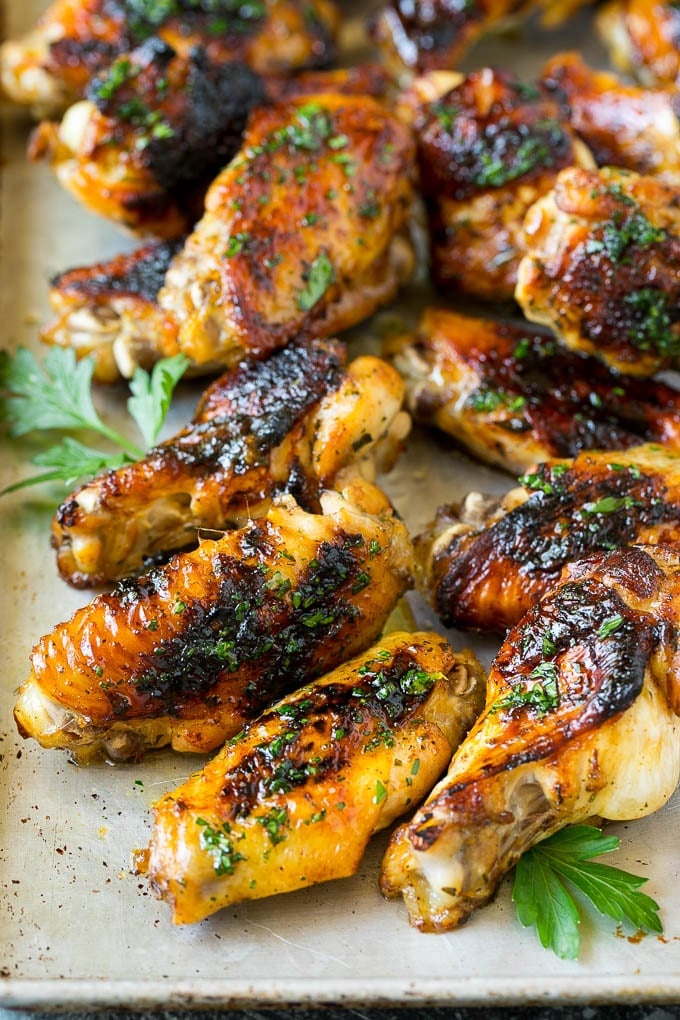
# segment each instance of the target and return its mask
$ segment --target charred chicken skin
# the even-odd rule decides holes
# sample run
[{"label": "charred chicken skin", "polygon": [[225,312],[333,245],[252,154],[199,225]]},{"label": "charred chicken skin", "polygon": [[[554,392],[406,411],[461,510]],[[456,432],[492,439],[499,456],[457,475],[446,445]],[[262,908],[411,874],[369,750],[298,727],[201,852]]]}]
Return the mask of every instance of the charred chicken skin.
[{"label": "charred chicken skin", "polygon": [[299,334],[327,336],[358,322],[394,296],[400,284],[410,278],[414,256],[405,232],[413,200],[414,146],[408,129],[373,98],[323,94],[253,113],[241,152],[213,183],[207,193],[205,214],[170,266],[158,303],[179,322],[179,347],[197,364],[219,360],[228,367],[248,354],[260,357]]},{"label": "charred chicken skin", "polygon": [[553,191],[537,202],[527,214],[524,230],[527,252],[520,264],[515,297],[529,319],[550,326],[567,346],[597,356],[623,374],[646,375],[673,365],[680,350],[680,190],[653,178],[609,167],[592,173],[575,167],[561,171]]},{"label": "charred chicken skin", "polygon": [[14,715],[21,733],[48,747],[66,748],[80,764],[104,757],[110,761],[139,760],[147,749],[171,744],[175,750],[207,752],[216,748],[274,700],[359,653],[377,639],[391,610],[410,583],[412,548],[404,525],[397,519],[384,495],[373,484],[357,479],[340,490],[321,494],[321,514],[307,514],[288,496],[276,497],[266,515],[216,540],[204,539],[195,551],[179,554],[140,578],[123,581],[110,593],[100,595],[42,639],[33,651],[31,676],[20,688]]},{"label": "charred chicken skin", "polygon": [[397,372],[378,358],[364,355],[344,368],[344,349],[338,341],[311,341],[285,347],[263,362],[246,362],[222,376],[207,390],[190,425],[137,462],[108,472],[81,486],[60,506],[52,523],[52,540],[61,576],[78,587],[98,585],[139,573],[150,558],[196,544],[200,529],[223,531],[266,513],[273,494],[289,492],[303,509],[318,513],[320,491],[334,484],[339,473],[349,465],[369,473],[376,456],[382,466],[394,456],[408,431],[408,416],[402,411],[403,385]]},{"label": "charred chicken skin", "polygon": [[262,79],[244,64],[211,62],[203,49],[195,48],[186,56],[178,56],[170,46],[154,36],[131,53],[120,57],[86,86],[85,98],[70,107],[60,124],[44,121],[33,134],[28,155],[49,162],[63,186],[89,209],[138,234],[170,238],[186,234],[202,213],[203,198],[208,184],[238,150],[250,111],[266,98]]},{"label": "charred chicken skin", "polygon": [[[444,290],[457,289],[488,300],[512,300],[517,277],[517,268],[524,249],[521,224],[529,207],[553,187],[559,169],[572,165],[595,166],[591,156],[563,118],[557,104],[507,72],[485,69],[475,72],[425,106],[416,121],[421,191],[426,201],[430,231],[432,272],[435,283]],[[446,82],[442,74],[432,85]]]},{"label": "charred chicken skin", "polygon": [[639,543],[664,544],[680,541],[680,457],[657,446],[642,446],[623,451],[582,453],[573,461],[552,461],[541,464],[499,502],[471,493],[460,507],[441,507],[433,528],[416,539],[423,586],[444,625],[499,633],[512,626],[557,582],[564,567],[597,552]]},{"label": "charred chicken skin", "polygon": [[552,58],[542,70],[541,85],[560,105],[576,132],[588,146],[598,165],[610,165],[632,170],[641,174],[658,176],[676,186],[680,185],[680,92],[673,88],[646,88],[624,83],[611,73],[591,70],[577,53],[563,53]]},{"label": "charred chicken skin", "polygon": [[19,39],[6,42],[0,50],[0,71],[4,92],[15,102],[30,106],[40,115],[59,113],[83,96],[91,79],[105,71],[118,57],[133,50],[151,36],[157,36],[185,58],[196,45],[204,48],[211,63],[238,61],[263,75],[326,66],[335,56],[334,40],[340,20],[336,9],[328,0],[258,0],[246,3],[239,0],[171,0],[163,5],[140,4],[134,0],[55,0],[39,21],[36,29]]},{"label": "charred chicken skin", "polygon": [[680,548],[676,546],[635,547],[604,554],[570,568],[560,584],[540,601],[508,635],[490,671],[486,710],[454,756],[450,770],[412,820],[395,831],[383,862],[380,887],[387,896],[403,896],[413,925],[425,931],[446,931],[459,925],[491,898],[506,872],[535,843],[567,825],[598,815],[611,820],[630,820],[653,813],[669,799],[680,777],[680,679],[676,657],[680,618]]},{"label": "charred chicken skin", "polygon": [[670,0],[611,0],[598,12],[597,25],[600,36],[607,47],[613,64],[623,72],[636,75],[644,85],[652,87],[656,85],[677,85],[680,81],[680,9]]},{"label": "charred chicken skin", "polygon": [[552,336],[531,326],[472,318],[442,309],[430,308],[423,315],[417,334],[392,341],[389,351],[405,381],[408,409],[418,422],[435,426],[454,437],[477,458],[517,475],[538,462],[554,458],[575,456],[582,450],[598,449],[615,450],[656,440],[680,451],[680,393],[661,382],[619,376],[595,359],[560,347]]},{"label": "charred chicken skin", "polygon": [[199,772],[155,804],[153,830],[145,865],[153,888],[170,905],[175,923],[196,922],[232,903],[281,893],[355,873],[370,837],[424,797],[449,762],[450,757],[483,705],[485,680],[480,666],[468,652],[458,655],[435,633],[392,633],[362,655],[290,695],[258,717]]}]

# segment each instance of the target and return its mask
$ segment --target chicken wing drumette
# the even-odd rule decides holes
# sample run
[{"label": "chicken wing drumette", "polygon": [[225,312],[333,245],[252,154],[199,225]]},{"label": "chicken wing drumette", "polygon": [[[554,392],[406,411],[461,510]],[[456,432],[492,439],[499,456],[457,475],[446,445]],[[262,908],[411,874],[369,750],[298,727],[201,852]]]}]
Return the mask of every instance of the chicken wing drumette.
[{"label": "chicken wing drumette", "polygon": [[319,491],[335,484],[338,474],[348,466],[372,475],[375,458],[383,468],[392,460],[408,430],[408,415],[401,411],[404,387],[397,372],[382,360],[369,356],[360,357],[344,368],[344,349],[338,341],[309,341],[290,345],[260,362],[246,362],[222,376],[205,392],[192,423],[139,461],[108,472],[79,487],[61,505],[52,523],[52,540],[61,576],[78,587],[98,585],[139,573],[150,558],[196,544],[200,529],[219,531],[244,524],[267,511],[273,494],[289,492],[303,509],[318,512]]},{"label": "chicken wing drumette", "polygon": [[326,336],[356,323],[394,296],[400,284],[411,277],[414,255],[405,235],[413,199],[414,147],[409,130],[373,98],[323,94],[268,109],[254,111],[241,152],[213,183],[207,193],[205,214],[170,266],[158,303],[179,322],[179,347],[196,363],[219,360],[229,367],[248,353],[259,357],[301,333]]},{"label": "chicken wing drumette", "polygon": [[289,495],[276,498],[266,515],[216,540],[204,539],[195,551],[180,554],[142,577],[121,582],[108,594],[100,595],[41,640],[32,653],[32,673],[20,688],[14,715],[22,735],[33,737],[46,747],[65,748],[82,764],[104,756],[111,761],[139,760],[146,749],[172,744],[175,750],[207,752],[218,747],[271,702],[360,652],[378,637],[391,610],[410,583],[412,550],[408,535],[381,491],[360,479],[320,496],[321,514],[306,514]]},{"label": "chicken wing drumette", "polygon": [[204,47],[211,62],[239,61],[262,73],[278,73],[325,65],[334,57],[339,15],[330,0],[170,0],[161,4],[141,3],[137,0],[55,0],[44,14],[35,29],[19,39],[6,42],[0,50],[0,75],[5,93],[14,101],[31,107],[40,115],[59,113],[84,94],[90,79],[105,70],[117,57],[129,52],[150,36],[157,35],[185,58],[195,46]]},{"label": "chicken wing drumette", "polygon": [[595,172],[570,167],[559,174],[554,190],[536,203],[526,216],[524,230],[527,252],[520,264],[515,297],[529,319],[550,326],[567,346],[598,356],[618,372],[645,376],[672,365],[680,352],[680,190],[655,178],[608,167]]},{"label": "chicken wing drumette", "polygon": [[157,894],[171,906],[175,923],[195,922],[232,903],[277,894],[355,873],[370,837],[424,797],[448,763],[452,753],[483,707],[485,680],[481,667],[469,653],[458,655],[436,634],[399,632],[388,635],[362,655],[279,702],[254,721],[199,772],[155,804],[153,832],[144,867]]},{"label": "chicken wing drumette", "polygon": [[29,148],[31,158],[49,161],[61,184],[89,209],[136,233],[169,238],[185,235],[201,215],[206,186],[238,150],[250,111],[267,96],[262,79],[243,63],[210,62],[204,49],[195,48],[186,56],[180,56],[159,38],[153,37],[132,52],[120,57],[87,85],[84,99],[71,106],[60,123],[45,121],[34,131]]},{"label": "chicken wing drumette", "polygon": [[417,421],[440,428],[463,444],[476,457],[517,475],[539,461],[557,457],[571,457],[587,449],[621,449],[653,440],[680,450],[680,392],[661,382],[620,376],[595,359],[563,348],[546,332],[531,326],[466,317],[443,309],[428,308],[423,316],[416,335],[391,341],[390,352],[406,383],[408,408]]},{"label": "chicken wing drumette", "polygon": [[549,60],[541,72],[541,85],[561,106],[576,132],[588,146],[598,165],[610,165],[661,178],[677,186],[680,182],[680,92],[670,88],[644,88],[623,82],[611,73],[589,68],[578,53],[562,53]]},{"label": "chicken wing drumette", "polygon": [[432,269],[435,282],[443,290],[461,290],[488,300],[512,300],[519,261],[523,253],[522,223],[529,206],[552,188],[559,170],[570,165],[595,166],[591,156],[561,115],[558,105],[533,86],[526,86],[510,73],[486,68],[472,73],[449,90],[443,73],[431,76],[430,83],[417,81],[413,90],[428,95],[439,89],[439,98],[424,105],[415,118],[421,191],[425,198],[429,221]]},{"label": "chicken wing drumette", "polygon": [[512,490],[499,502],[472,492],[460,506],[441,507],[433,528],[416,539],[424,590],[445,625],[499,633],[512,626],[556,583],[564,566],[597,552],[638,543],[663,544],[680,540],[680,457],[655,445],[635,447],[624,451],[582,453],[573,461],[548,461],[520,479],[521,487]]},{"label": "chicken wing drumette", "polygon": [[680,775],[680,679],[676,654],[680,623],[680,550],[679,546],[622,549],[579,564],[510,632],[490,671],[486,710],[454,756],[449,772],[411,821],[394,833],[383,862],[380,886],[387,896],[404,896],[412,924],[424,931],[446,931],[459,925],[491,898],[505,873],[531,845],[567,825],[598,815],[615,821],[639,818],[658,810],[674,792]]},{"label": "chicken wing drumette", "polygon": [[601,38],[608,48],[613,65],[623,72],[636,75],[643,84],[652,87],[656,85],[678,85],[680,81],[680,10],[672,0],[611,0],[599,11],[596,22]]}]

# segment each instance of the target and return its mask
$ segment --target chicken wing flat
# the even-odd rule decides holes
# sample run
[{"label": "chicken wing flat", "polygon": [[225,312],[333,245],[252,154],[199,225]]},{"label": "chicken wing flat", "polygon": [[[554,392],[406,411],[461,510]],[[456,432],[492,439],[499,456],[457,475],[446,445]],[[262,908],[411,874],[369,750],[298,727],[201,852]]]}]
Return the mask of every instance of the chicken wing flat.
[{"label": "chicken wing flat", "polygon": [[499,502],[471,493],[461,506],[441,507],[432,529],[416,539],[424,590],[445,625],[499,633],[512,626],[557,582],[564,567],[597,552],[638,543],[663,544],[680,541],[680,457],[655,445],[646,445],[616,452],[584,452],[572,461],[548,461],[520,479],[521,487],[512,490]]},{"label": "chicken wing flat", "polygon": [[197,47],[184,57],[155,36],[130,53],[121,56],[87,85],[84,98],[70,107],[60,123],[45,121],[34,131],[28,151],[32,159],[48,161],[63,187],[90,210],[138,234],[169,238],[185,235],[201,215],[206,186],[238,150],[250,111],[265,100],[266,93],[262,78],[243,63],[210,61],[205,50]]},{"label": "chicken wing flat", "polygon": [[636,75],[644,85],[652,87],[656,85],[674,85],[680,83],[680,10],[672,0],[611,0],[599,10],[596,22],[602,40],[607,47],[612,63],[623,72]]},{"label": "chicken wing flat", "polygon": [[680,92],[674,88],[644,88],[623,82],[611,73],[593,70],[585,64],[579,54],[571,52],[557,55],[546,64],[541,73],[541,84],[560,104],[576,132],[588,146],[598,165],[610,165],[632,170],[641,174],[658,176],[676,186],[680,185]]},{"label": "chicken wing flat", "polygon": [[408,408],[416,421],[437,427],[455,438],[477,458],[517,475],[536,463],[554,458],[575,456],[582,450],[598,449],[615,450],[656,440],[680,451],[680,392],[660,382],[617,375],[596,359],[562,348],[547,332],[525,325],[472,318],[439,308],[427,308],[416,335],[391,341],[391,355],[405,382]]},{"label": "chicken wing flat", "polygon": [[117,256],[104,262],[65,271],[51,280],[49,299],[57,318],[41,331],[41,339],[47,344],[72,348],[78,358],[94,357],[94,378],[100,382],[115,382],[120,376],[131,378],[136,368],[150,369],[158,359],[178,353],[176,324],[158,307],[157,298],[171,260],[181,247],[181,241],[150,242],[132,253]]},{"label": "chicken wing flat", "polygon": [[515,296],[528,319],[551,326],[565,345],[597,356],[623,374],[646,375],[674,364],[680,349],[680,190],[657,179],[614,168],[603,168],[595,172],[570,167],[559,174],[554,190],[536,203],[527,214],[524,229],[527,252],[520,264]]},{"label": "chicken wing flat", "polygon": [[[522,223],[529,207],[552,188],[560,168],[573,165],[595,166],[590,154],[562,116],[558,105],[533,86],[526,86],[508,72],[485,68],[470,74],[458,84],[425,105],[416,120],[421,191],[425,198],[429,221],[432,271],[435,283],[444,290],[459,290],[489,300],[513,299],[518,265],[524,250]],[[431,94],[438,84],[445,88],[446,76],[438,71],[429,89],[416,82],[417,91]]]},{"label": "chicken wing flat", "polygon": [[379,489],[358,479],[339,490],[321,494],[321,514],[307,514],[287,495],[274,500],[267,515],[215,540],[204,540],[195,551],[180,554],[138,579],[129,579],[97,598],[37,643],[32,655],[32,673],[20,689],[14,715],[21,733],[48,747],[66,748],[80,764],[104,757],[110,761],[140,760],[145,750],[170,744],[177,750],[206,752],[215,749],[275,699],[331,669],[369,646],[379,636],[386,618],[410,583],[412,550],[408,534]]},{"label": "chicken wing flat", "polygon": [[186,58],[195,46],[204,47],[211,62],[241,61],[261,73],[279,73],[326,65],[335,57],[335,38],[339,24],[338,12],[329,0],[210,0],[169,0],[159,5],[138,0],[55,0],[39,21],[37,27],[22,38],[6,42],[0,49],[0,76],[6,95],[15,102],[32,107],[39,116],[60,113],[84,94],[91,79],[107,69],[116,58],[134,49],[150,36],[156,35]]},{"label": "chicken wing flat", "polygon": [[300,334],[327,336],[356,323],[394,296],[400,284],[411,277],[414,253],[405,235],[413,198],[414,146],[409,130],[372,97],[325,94],[254,112],[240,153],[212,184],[206,197],[206,212],[170,266],[158,303],[179,322],[179,347],[196,363],[219,360],[228,367],[247,354],[261,356]]},{"label": "chicken wing flat", "polygon": [[413,925],[425,931],[444,931],[458,926],[493,895],[503,876],[529,847],[563,827],[596,815],[613,820],[630,820],[657,811],[674,792],[680,773],[680,729],[677,723],[680,692],[676,650],[680,620],[680,546],[621,549],[579,564],[510,632],[490,671],[486,710],[454,756],[449,772],[410,822],[396,830],[383,861],[381,887],[386,896],[403,896]]},{"label": "chicken wing flat", "polygon": [[289,492],[303,509],[318,513],[320,491],[334,484],[339,473],[351,463],[356,470],[384,450],[389,456],[408,432],[408,416],[402,411],[403,385],[398,373],[382,360],[371,356],[360,357],[344,369],[344,347],[337,341],[307,341],[278,350],[263,362],[246,362],[219,378],[206,392],[190,425],[149,453],[144,459],[108,472],[78,487],[60,506],[52,523],[52,544],[56,548],[59,571],[66,581],[79,587],[96,586],[139,573],[152,557],[196,544],[200,528],[218,531],[245,524],[249,518],[265,515],[274,494]]},{"label": "chicken wing flat", "polygon": [[484,672],[470,653],[455,654],[445,641],[433,633],[391,633],[360,656],[282,700],[250,724],[202,769],[155,804],[153,831],[145,865],[153,888],[171,907],[175,923],[195,922],[232,903],[282,893],[355,873],[369,839],[429,792],[484,704]]}]

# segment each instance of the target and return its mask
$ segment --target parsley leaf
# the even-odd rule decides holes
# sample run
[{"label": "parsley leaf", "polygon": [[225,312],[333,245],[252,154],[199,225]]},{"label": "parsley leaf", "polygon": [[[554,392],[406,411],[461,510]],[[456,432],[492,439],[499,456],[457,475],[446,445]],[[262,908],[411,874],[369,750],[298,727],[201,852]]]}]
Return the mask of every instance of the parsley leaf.
[{"label": "parsley leaf", "polygon": [[578,955],[580,940],[579,930],[580,914],[569,887],[579,891],[600,913],[620,922],[627,922],[635,927],[657,932],[663,931],[658,914],[659,906],[652,898],[637,890],[648,880],[615,867],[593,862],[588,859],[617,849],[620,841],[616,836],[605,836],[598,828],[588,825],[579,825],[566,828],[534,846],[517,863],[512,896],[520,923],[525,927],[535,926],[542,946],[552,949],[560,958],[575,959]]},{"label": "parsley leaf", "polygon": [[305,311],[311,310],[323,296],[335,280],[335,274],[333,266],[326,253],[322,251],[313,261],[309,267],[307,274],[306,287],[298,294],[297,303],[299,309]]},{"label": "parsley leaf", "polygon": [[136,423],[146,443],[150,447],[156,443],[162,426],[168,412],[173,392],[178,382],[190,364],[190,359],[181,353],[171,358],[163,359],[154,365],[151,375],[140,368],[136,369],[129,385],[132,396],[128,399],[127,406],[128,411]]}]

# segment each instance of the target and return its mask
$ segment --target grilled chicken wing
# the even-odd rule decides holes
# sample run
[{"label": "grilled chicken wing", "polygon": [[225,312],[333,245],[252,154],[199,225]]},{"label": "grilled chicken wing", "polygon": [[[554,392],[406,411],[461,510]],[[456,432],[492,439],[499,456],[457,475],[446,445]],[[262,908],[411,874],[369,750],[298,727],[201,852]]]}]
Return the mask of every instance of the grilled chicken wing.
[{"label": "grilled chicken wing", "polygon": [[301,333],[326,336],[356,323],[392,297],[412,272],[414,254],[404,236],[413,198],[414,146],[408,130],[373,98],[323,94],[253,113],[241,152],[215,180],[208,191],[205,214],[172,263],[159,296],[160,306],[179,321],[179,347],[196,363],[219,359],[228,367],[248,353],[259,357]]},{"label": "grilled chicken wing", "polygon": [[357,479],[340,490],[321,494],[321,514],[306,514],[289,495],[276,498],[266,515],[216,540],[204,540],[194,552],[182,553],[140,578],[123,581],[109,594],[102,594],[39,642],[32,654],[32,673],[20,689],[14,715],[22,735],[33,737],[46,747],[66,748],[82,764],[103,756],[112,761],[138,760],[146,749],[171,744],[177,750],[206,752],[218,747],[273,700],[329,670],[370,645],[380,633],[387,617],[410,582],[412,550],[408,535],[382,493],[372,484]]},{"label": "grilled chicken wing", "polygon": [[474,456],[517,475],[539,461],[557,457],[571,457],[586,449],[620,449],[655,440],[680,450],[680,393],[661,382],[621,377],[595,359],[559,347],[555,340],[544,332],[525,325],[470,318],[442,309],[430,308],[424,313],[416,336],[391,341],[390,352],[406,383],[407,405],[417,422],[436,426],[462,443]]},{"label": "grilled chicken wing", "polygon": [[510,632],[490,671],[486,710],[455,755],[448,773],[412,820],[394,833],[383,863],[380,886],[387,896],[403,895],[413,925],[427,932],[455,928],[492,896],[505,873],[531,845],[563,827],[597,815],[617,821],[646,816],[661,807],[673,793],[680,775],[680,678],[678,674],[677,645],[680,622],[680,550],[679,546],[621,549],[578,565]]},{"label": "grilled chicken wing", "polygon": [[652,87],[656,85],[672,85],[680,83],[680,10],[672,0],[612,0],[599,11],[596,22],[601,37],[608,49],[613,64],[623,72],[636,75],[643,84]]},{"label": "grilled chicken wing", "polygon": [[334,484],[339,472],[351,463],[355,471],[361,461],[370,474],[370,463],[382,448],[392,460],[397,445],[408,433],[408,416],[402,411],[403,385],[397,372],[378,358],[364,355],[344,368],[344,348],[336,341],[307,341],[274,352],[266,362],[247,362],[219,378],[204,394],[192,423],[171,439],[151,451],[143,460],[108,472],[79,487],[59,508],[52,524],[52,540],[61,576],[78,587],[98,585],[140,572],[150,557],[194,545],[200,529],[224,530],[266,513],[273,494],[289,492],[303,509],[318,512],[319,491]]},{"label": "grilled chicken wing", "polygon": [[472,493],[461,506],[442,507],[432,529],[417,538],[418,555],[423,571],[422,584],[444,625],[498,632],[516,624],[523,614],[556,583],[564,567],[591,554],[636,543],[665,544],[680,540],[680,457],[657,446],[642,446],[623,451],[581,453],[574,461],[548,461],[520,480],[522,486],[511,491],[500,502]]},{"label": "grilled chicken wing", "polygon": [[88,84],[84,99],[71,106],[60,124],[44,121],[33,134],[29,148],[31,158],[49,161],[61,184],[91,211],[101,215],[138,234],[169,238],[185,235],[201,215],[206,186],[238,150],[250,111],[266,99],[262,78],[245,65],[234,62],[210,62],[204,49],[197,48],[182,57],[159,38],[152,37],[131,53],[120,57]]},{"label": "grilled chicken wing", "polygon": [[541,71],[541,86],[560,103],[574,129],[588,146],[598,164],[621,167],[643,174],[657,176],[677,186],[680,182],[680,91],[669,88],[648,89],[624,83],[611,73],[590,69],[577,53],[563,53],[552,58]]},{"label": "grilled chicken wing", "polygon": [[95,364],[94,377],[99,382],[114,382],[121,376],[131,378],[137,366],[148,370],[160,358],[178,353],[176,323],[161,310],[157,302],[157,296],[172,258],[180,249],[181,241],[148,243],[130,254],[120,255],[102,263],[67,270],[51,280],[50,303],[57,317],[41,331],[41,339],[48,344],[72,348],[78,357],[93,356]]},{"label": "grilled chicken wing", "polygon": [[554,190],[534,205],[527,215],[524,226],[527,253],[520,264],[515,297],[529,319],[551,326],[566,345],[596,355],[619,372],[643,376],[673,364],[680,350],[680,190],[651,177],[612,168],[591,172],[573,167],[560,172]]},{"label": "grilled chicken wing", "polygon": [[239,61],[261,73],[288,72],[303,68],[325,66],[335,55],[334,39],[339,25],[338,11],[329,0],[218,0],[198,3],[193,0],[174,0],[161,4],[141,4],[134,0],[55,0],[39,21],[36,29],[19,39],[6,42],[0,49],[0,76],[5,93],[14,101],[31,107],[40,115],[58,113],[83,96],[91,78],[105,70],[116,58],[132,50],[150,36],[156,35],[186,58],[195,46],[204,47],[211,62]]},{"label": "grilled chicken wing", "polygon": [[423,95],[440,89],[439,98],[426,104],[416,119],[421,191],[424,195],[429,219],[432,270],[435,283],[444,290],[458,289],[488,300],[513,299],[519,261],[523,253],[522,222],[529,207],[553,187],[559,169],[572,165],[595,166],[591,156],[560,114],[559,106],[532,86],[525,86],[509,72],[486,69],[474,72],[450,90],[446,88],[446,77],[441,71],[428,88],[420,81],[414,88]]},{"label": "grilled chicken wing", "polygon": [[483,705],[485,681],[481,668],[469,652],[457,656],[443,639],[432,633],[392,633],[359,657],[282,700],[252,723],[201,770],[154,806],[154,826],[145,866],[153,888],[171,906],[175,923],[195,922],[234,902],[277,894],[355,873],[371,835],[384,828],[431,789]]}]

